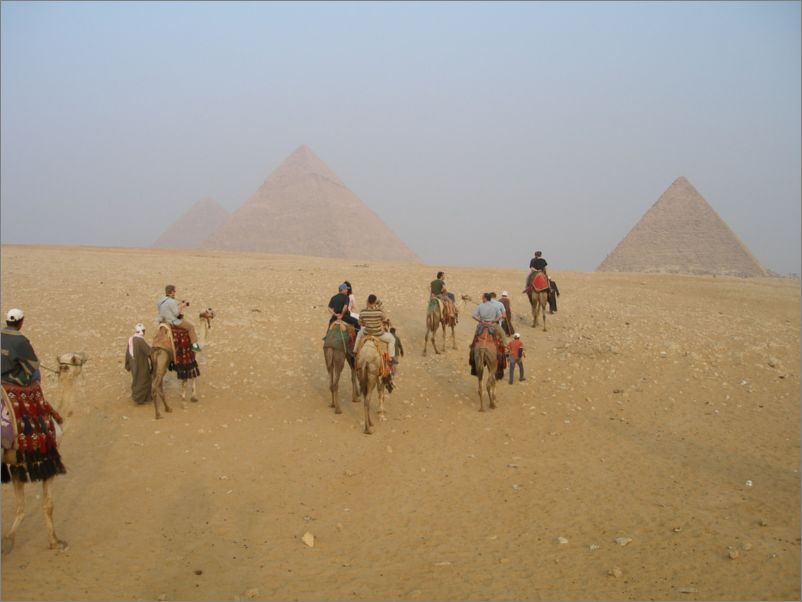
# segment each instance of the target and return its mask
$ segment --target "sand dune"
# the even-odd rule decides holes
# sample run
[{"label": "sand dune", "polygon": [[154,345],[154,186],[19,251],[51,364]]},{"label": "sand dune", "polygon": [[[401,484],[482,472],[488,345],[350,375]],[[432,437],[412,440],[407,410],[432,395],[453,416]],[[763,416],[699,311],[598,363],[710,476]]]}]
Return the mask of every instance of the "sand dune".
[{"label": "sand dune", "polygon": [[[528,349],[526,383],[498,383],[498,410],[479,414],[475,379],[469,376],[467,349],[472,330],[465,306],[457,332],[458,351],[422,357],[428,284],[440,266],[189,250],[3,246],[2,251],[2,308],[23,307],[27,316],[25,330],[44,363],[69,350],[89,353],[80,402],[67,426],[61,451],[69,474],[54,481],[57,533],[71,544],[66,553],[49,551],[36,487],[29,487],[28,513],[12,553],[2,560],[3,599],[401,599],[689,599],[800,599],[800,291],[798,281],[635,274],[562,272],[550,256],[562,295],[547,332],[535,331],[521,290],[526,269],[445,268],[451,289],[477,299],[483,290],[510,290],[516,325]],[[387,418],[370,437],[362,434],[362,406],[348,402],[348,383],[343,381],[344,414],[336,416],[329,407],[321,339],[327,318],[326,303],[342,279],[350,279],[360,301],[372,292],[382,297],[406,348],[395,391],[387,401]],[[135,406],[128,397],[130,380],[122,365],[127,337],[139,320],[154,329],[155,303],[167,283],[175,283],[194,311],[211,306],[217,312],[210,343],[201,355],[200,403],[181,405],[174,375],[166,386],[176,411],[155,422],[152,406]],[[3,525],[8,528],[14,513],[12,489],[3,487]],[[52,375],[42,383],[51,400],[59,395]],[[307,531],[316,537],[312,549],[300,541]]]}]

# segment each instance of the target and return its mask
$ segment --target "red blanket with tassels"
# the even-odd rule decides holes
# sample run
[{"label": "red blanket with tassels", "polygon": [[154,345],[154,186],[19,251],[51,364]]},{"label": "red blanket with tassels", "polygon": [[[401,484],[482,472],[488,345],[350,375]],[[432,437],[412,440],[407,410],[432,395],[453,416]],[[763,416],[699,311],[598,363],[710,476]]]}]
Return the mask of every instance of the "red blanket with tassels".
[{"label": "red blanket with tassels", "polygon": [[195,357],[195,353],[191,350],[191,342],[189,336],[189,332],[185,329],[171,325],[175,352],[175,356],[173,364],[173,368],[181,381],[198,377],[200,373]]},{"label": "red blanket with tassels", "polygon": [[66,472],[58,454],[54,420],[61,421],[61,417],[44,398],[39,382],[34,381],[31,385],[25,386],[2,382],[2,387],[10,402],[17,427],[17,436],[16,463],[7,465],[3,463],[2,479],[6,483],[10,477],[9,471],[20,480],[25,481],[45,480],[57,474]]},{"label": "red blanket with tassels", "polygon": [[549,285],[547,277],[542,272],[538,272],[533,279],[532,283],[532,287],[534,291],[539,292],[549,289]]}]

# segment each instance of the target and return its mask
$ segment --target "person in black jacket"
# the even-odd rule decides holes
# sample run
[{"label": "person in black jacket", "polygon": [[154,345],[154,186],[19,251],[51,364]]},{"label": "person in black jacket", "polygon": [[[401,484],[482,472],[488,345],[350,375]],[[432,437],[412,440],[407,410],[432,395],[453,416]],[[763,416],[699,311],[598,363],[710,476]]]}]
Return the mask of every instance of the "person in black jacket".
[{"label": "person in black jacket", "polygon": [[553,314],[557,312],[557,306],[556,297],[560,295],[559,290],[555,281],[549,278],[550,287],[548,296],[549,306],[549,313]]}]

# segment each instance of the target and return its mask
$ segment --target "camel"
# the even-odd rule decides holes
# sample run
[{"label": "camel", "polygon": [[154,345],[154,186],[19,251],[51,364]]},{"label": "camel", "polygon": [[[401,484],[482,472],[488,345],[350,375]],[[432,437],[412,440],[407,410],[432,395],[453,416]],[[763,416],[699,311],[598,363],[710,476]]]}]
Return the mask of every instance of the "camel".
[{"label": "camel", "polygon": [[[2,450],[3,473],[7,471],[14,488],[16,506],[15,519],[10,529],[4,535],[2,541],[2,555],[8,554],[14,547],[16,533],[25,516],[25,483],[35,480],[42,480],[42,507],[48,532],[49,548],[63,550],[68,548],[67,542],[58,538],[55,532],[53,517],[54,504],[50,485],[54,477],[65,472],[58,451],[62,430],[55,418],[50,417],[50,422],[53,428],[55,440],[49,461],[50,466],[44,470],[45,478],[38,478],[29,472],[24,452],[18,450],[19,441],[15,438],[15,448]],[[54,409],[59,421],[63,415],[71,416],[72,410],[64,404],[73,401],[73,389],[75,378],[81,373],[83,364],[89,359],[86,353],[66,353],[57,358],[59,366],[58,376],[61,393],[59,407]],[[18,433],[17,417],[12,414],[14,406],[8,394],[3,389],[3,406],[9,413],[15,435]],[[48,410],[49,404],[42,398],[43,410]]]},{"label": "camel", "polygon": [[74,386],[75,381],[82,372],[82,367],[89,360],[88,355],[84,352],[62,354],[56,358],[58,364],[59,402],[59,413],[66,417],[71,417],[73,413],[73,406],[75,398]]},{"label": "camel", "polygon": [[202,347],[207,344],[209,334],[215,314],[212,308],[208,308],[199,314],[200,324],[200,328],[199,341]]},{"label": "camel", "polygon": [[487,369],[488,375],[486,386],[490,409],[496,409],[495,398],[496,371],[498,367],[498,363],[496,344],[491,334],[487,343],[481,339],[477,340],[473,352],[474,356],[474,360],[478,382],[478,392],[480,403],[479,411],[484,412],[484,406],[482,388],[485,367]]},{"label": "camel", "polygon": [[386,420],[384,406],[385,384],[383,380],[383,363],[379,345],[380,341],[367,334],[362,340],[361,345],[356,357],[356,374],[363,400],[365,415],[365,423],[364,434],[372,434],[372,421],[370,417],[370,406],[372,394],[374,389],[378,390],[379,404],[378,414],[382,420]]},{"label": "camel", "polygon": [[[163,380],[169,368],[170,362],[174,363],[176,357],[175,342],[169,325],[161,323],[153,340],[151,355],[153,368],[152,394],[156,420],[161,418],[158,406],[159,397],[164,405],[165,412],[169,413],[173,411],[167,403],[163,388]],[[182,400],[186,400],[187,381],[191,380],[191,394],[190,401],[197,402],[196,378],[200,373],[194,358],[194,353],[188,351],[188,355],[192,358],[189,364],[177,367],[177,375],[181,383],[181,394]]]},{"label": "camel", "polygon": [[[440,299],[432,298],[427,308],[426,327],[426,333],[423,354],[426,357],[427,346],[430,336],[435,353],[439,354],[436,344],[436,337],[438,329],[442,327],[443,339],[443,346],[444,352],[446,347],[446,327],[450,326],[452,334],[452,345],[453,349],[457,349],[455,339],[455,328],[458,312],[456,304],[454,306],[455,315],[446,316],[444,303]],[[463,297],[463,304],[466,298]]]},{"label": "camel", "polygon": [[[336,414],[342,413],[339,401],[339,379],[347,359],[351,371],[352,393],[352,402],[357,403],[359,399],[357,391],[357,381],[353,357],[346,357],[349,337],[346,324],[338,319],[333,324],[328,333],[334,332],[331,336],[327,334],[323,349],[325,362],[329,378],[329,386],[331,394],[331,403],[329,407],[333,407]],[[341,343],[337,345],[338,337],[341,337]]]},{"label": "camel", "polygon": [[[548,305],[548,298],[549,290],[548,279],[541,271],[533,277],[531,285],[526,292],[528,298],[532,309],[533,319],[533,323],[532,327],[536,329],[538,322],[538,313],[542,314],[543,324],[543,331],[546,332],[546,309]],[[542,285],[545,280],[545,287]]]}]

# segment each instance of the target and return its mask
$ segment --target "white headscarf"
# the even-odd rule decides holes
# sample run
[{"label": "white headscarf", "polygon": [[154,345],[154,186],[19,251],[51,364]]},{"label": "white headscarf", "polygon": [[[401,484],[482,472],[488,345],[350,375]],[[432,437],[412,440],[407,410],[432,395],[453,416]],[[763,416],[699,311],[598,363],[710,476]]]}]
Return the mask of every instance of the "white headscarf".
[{"label": "white headscarf", "polygon": [[145,326],[141,323],[137,323],[135,327],[134,335],[129,338],[128,345],[128,351],[129,355],[133,358],[133,343],[135,337],[139,337],[144,338]]}]

